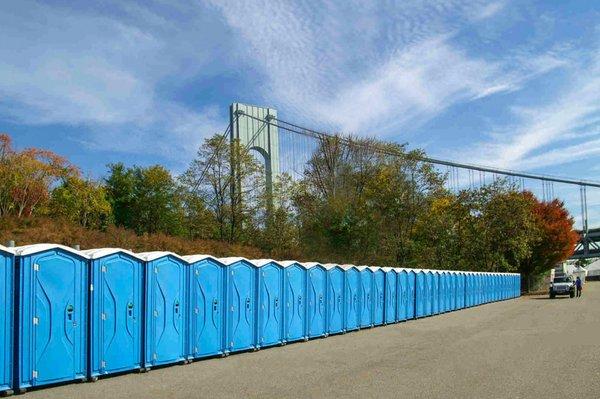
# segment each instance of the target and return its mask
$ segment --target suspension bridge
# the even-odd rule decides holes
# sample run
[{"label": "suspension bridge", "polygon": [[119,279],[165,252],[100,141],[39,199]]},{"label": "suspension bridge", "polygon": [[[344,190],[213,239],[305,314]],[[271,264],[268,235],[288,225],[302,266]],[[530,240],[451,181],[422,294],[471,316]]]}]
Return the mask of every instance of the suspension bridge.
[{"label": "suspension bridge", "polygon": [[[260,159],[264,164],[266,191],[272,192],[274,183],[280,174],[285,173],[293,179],[298,179],[303,176],[305,167],[322,141],[335,138],[345,145],[352,146],[361,146],[360,142],[352,139],[315,130],[279,118],[276,109],[238,103],[233,103],[230,107],[230,123],[222,136],[223,142],[227,137],[232,143],[235,139],[241,146],[258,154]],[[580,213],[577,221],[581,238],[571,259],[584,259],[600,257],[600,228],[589,228],[588,191],[600,189],[600,182],[524,172],[446,160],[425,156],[421,156],[419,161],[433,165],[440,171],[446,174],[446,185],[449,190],[456,192],[462,189],[481,187],[503,178],[520,188],[530,190],[545,202],[557,198],[563,200],[572,214]],[[406,156],[383,146],[371,146],[366,150],[383,152],[387,155],[398,156]]]}]

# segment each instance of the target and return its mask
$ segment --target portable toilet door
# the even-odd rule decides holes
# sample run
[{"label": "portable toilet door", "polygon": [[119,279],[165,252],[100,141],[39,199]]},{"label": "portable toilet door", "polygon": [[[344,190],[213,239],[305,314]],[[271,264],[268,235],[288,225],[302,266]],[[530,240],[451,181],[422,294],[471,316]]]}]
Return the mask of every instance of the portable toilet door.
[{"label": "portable toilet door", "polygon": [[182,257],[190,264],[189,268],[188,291],[189,295],[188,310],[188,341],[187,356],[189,360],[225,354],[226,345],[224,340],[225,334],[224,324],[226,311],[225,304],[225,277],[226,270],[224,265],[216,259],[207,255],[191,255]]},{"label": "portable toilet door", "polygon": [[453,311],[455,308],[455,299],[456,301],[455,292],[456,292],[455,287],[455,279],[456,275],[454,271],[449,271],[448,273],[447,271],[448,285],[448,301],[447,305],[448,311]]},{"label": "portable toilet door", "polygon": [[434,294],[433,297],[433,314],[437,314],[441,313],[442,304],[443,300],[443,286],[441,280],[442,280],[442,276],[441,272],[436,270],[437,271],[433,271]]},{"label": "portable toilet door", "polygon": [[37,244],[15,248],[18,266],[19,282],[17,301],[18,317],[18,360],[16,388],[21,392],[31,387],[76,380],[87,380],[87,295],[89,287],[88,276],[88,259],[85,254],[64,246],[52,244]]},{"label": "portable toilet door", "polygon": [[385,303],[384,299],[385,295],[385,274],[383,270],[379,267],[373,267],[373,266],[369,268],[373,271],[373,292],[372,296],[373,300],[373,324],[376,326],[382,325],[384,323],[384,319]]},{"label": "portable toilet door", "polygon": [[447,272],[443,271],[441,272],[440,273],[440,303],[439,305],[440,313],[444,313],[447,312],[448,291],[449,292],[447,280]]},{"label": "portable toilet door", "polygon": [[435,315],[437,311],[437,307],[438,299],[437,301],[438,292],[437,275],[435,271],[429,270],[427,274],[428,275],[429,289],[429,309],[428,315]]},{"label": "portable toilet door", "polygon": [[407,305],[408,297],[408,271],[405,269],[398,269],[397,286],[398,297],[397,302],[398,313],[397,314],[398,321],[403,321],[407,320],[407,314],[408,303]]},{"label": "portable toilet door", "polygon": [[146,283],[145,336],[145,351],[144,364],[146,369],[156,366],[186,361],[187,355],[186,345],[187,333],[187,277],[189,265],[185,259],[171,252],[154,251],[136,254],[145,260]]},{"label": "portable toilet door", "polygon": [[408,287],[406,299],[406,320],[415,319],[415,306],[416,300],[415,302],[416,288],[416,276],[414,270],[408,270],[407,275],[408,282],[407,287]]},{"label": "portable toilet door", "polygon": [[344,297],[345,287],[345,280],[344,271],[338,264],[325,264],[324,266],[327,271],[327,306],[328,334],[334,334],[344,332],[344,305],[345,301]]},{"label": "portable toilet door", "polygon": [[361,293],[360,288],[361,286],[360,273],[354,265],[343,265],[341,266],[345,273],[345,327],[346,331],[356,330],[360,329],[360,318],[361,308],[360,301]]},{"label": "portable toilet door", "polygon": [[384,296],[385,306],[385,324],[391,324],[397,321],[398,313],[397,315],[398,298],[396,294],[397,290],[398,281],[397,280],[398,276],[396,270],[390,267],[386,267],[382,269],[385,274],[385,292]]},{"label": "portable toilet door", "polygon": [[0,245],[0,266],[2,269],[0,272],[0,307],[2,310],[0,314],[0,322],[2,326],[0,328],[0,394],[5,396],[13,394],[13,354],[14,346],[13,329],[14,273],[15,267],[14,250]]},{"label": "portable toilet door", "polygon": [[451,299],[451,276],[450,272],[444,272],[444,285],[445,289],[444,302],[444,312],[449,312],[451,309],[450,305]]},{"label": "portable toilet door", "polygon": [[473,305],[471,305],[472,295],[472,281],[471,277],[472,277],[471,273],[467,272],[466,274],[465,272],[465,306],[463,307],[469,307]]},{"label": "portable toilet door", "polygon": [[283,344],[283,267],[273,260],[267,259],[250,260],[258,269],[258,338],[257,348]]},{"label": "portable toilet door", "polygon": [[284,337],[286,342],[292,342],[307,339],[307,308],[306,304],[307,275],[306,268],[298,262],[292,261],[284,261],[280,263],[284,269],[284,299],[285,303],[284,312]]},{"label": "portable toilet door", "polygon": [[219,258],[218,260],[226,266],[226,297],[227,301],[226,330],[226,353],[256,349],[256,334],[257,318],[256,314],[257,300],[256,290],[257,276],[256,268],[251,262],[244,258],[239,257]]},{"label": "portable toilet door", "polygon": [[129,251],[116,248],[105,248],[82,251],[90,258],[90,277],[93,290],[90,291],[90,317],[89,321],[90,331],[89,347],[90,365],[89,374],[91,379],[96,380],[98,376],[139,369],[142,367],[143,301],[143,280],[144,274],[143,259]]},{"label": "portable toilet door", "polygon": [[326,316],[327,288],[327,274],[326,269],[320,264],[312,262],[303,264],[308,270],[308,319],[308,338],[327,336]]},{"label": "portable toilet door", "polygon": [[373,327],[373,310],[374,306],[373,295],[373,286],[374,282],[373,275],[373,271],[366,266],[357,266],[360,273],[361,289],[361,299],[360,324],[361,328],[369,327]]},{"label": "portable toilet door", "polygon": [[417,318],[425,317],[427,314],[427,299],[428,295],[427,284],[427,279],[426,274],[423,270],[419,270],[415,272],[416,278],[416,307],[415,312]]},{"label": "portable toilet door", "polygon": [[466,282],[466,273],[462,272],[460,272],[458,276],[458,291],[457,295],[458,303],[458,309],[464,309],[466,306],[466,289],[467,291]]}]

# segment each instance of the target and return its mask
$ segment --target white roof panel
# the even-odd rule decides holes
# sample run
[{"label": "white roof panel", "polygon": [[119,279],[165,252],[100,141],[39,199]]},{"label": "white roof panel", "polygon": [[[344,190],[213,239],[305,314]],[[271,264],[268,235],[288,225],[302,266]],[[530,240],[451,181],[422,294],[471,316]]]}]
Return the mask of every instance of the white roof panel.
[{"label": "white roof panel", "polygon": [[218,260],[225,265],[230,265],[236,263],[236,262],[245,261],[249,263],[251,262],[247,259],[243,257],[226,257],[224,258],[220,258],[216,259]]},{"label": "white roof panel", "polygon": [[53,244],[44,243],[40,244],[35,244],[16,247],[14,249],[16,255],[21,256],[25,256],[38,253],[56,249],[60,249],[73,254],[84,258],[89,259],[88,255],[82,252],[70,247],[58,244]]},{"label": "white roof panel", "polygon": [[309,269],[313,267],[320,266],[324,266],[320,263],[316,262],[304,262],[300,264],[307,269]]},{"label": "white roof panel", "polygon": [[210,255],[196,254],[192,255],[190,255],[182,256],[183,259],[190,264],[199,262],[207,259],[211,260],[218,261],[216,258]]},{"label": "white roof panel", "polygon": [[298,265],[302,266],[300,263],[300,262],[293,260],[286,260],[284,261],[277,262],[284,268],[289,267],[294,265]]},{"label": "white roof panel", "polygon": [[123,253],[143,261],[144,260],[140,255],[124,249],[118,248],[98,248],[94,249],[90,249],[81,251],[85,254],[91,259],[99,259],[111,255],[118,253]]},{"label": "white roof panel", "polygon": [[342,267],[338,264],[332,263],[327,263],[322,265],[324,267],[328,270],[338,267]]},{"label": "white roof panel", "polygon": [[279,262],[276,261],[272,259],[257,259],[253,260],[249,260],[249,262],[258,267],[262,267],[269,264],[274,263],[278,265],[280,265]]},{"label": "white roof panel", "polygon": [[147,262],[153,261],[164,257],[171,256],[176,258],[186,263],[189,263],[183,257],[179,255],[172,252],[166,251],[150,251],[152,252],[147,252],[137,253],[137,255]]},{"label": "white roof panel", "polygon": [[0,251],[5,251],[3,252],[8,253],[14,255],[15,253],[15,252],[14,248],[6,247],[2,245],[0,245]]}]

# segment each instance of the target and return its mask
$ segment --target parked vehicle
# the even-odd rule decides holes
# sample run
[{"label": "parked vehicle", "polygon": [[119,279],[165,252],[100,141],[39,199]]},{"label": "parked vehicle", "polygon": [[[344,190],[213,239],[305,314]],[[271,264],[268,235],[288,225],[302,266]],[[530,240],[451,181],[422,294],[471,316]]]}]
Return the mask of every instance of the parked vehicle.
[{"label": "parked vehicle", "polygon": [[569,295],[572,299],[575,295],[575,284],[573,280],[572,276],[556,276],[550,284],[549,293],[549,297],[552,299],[559,295]]}]

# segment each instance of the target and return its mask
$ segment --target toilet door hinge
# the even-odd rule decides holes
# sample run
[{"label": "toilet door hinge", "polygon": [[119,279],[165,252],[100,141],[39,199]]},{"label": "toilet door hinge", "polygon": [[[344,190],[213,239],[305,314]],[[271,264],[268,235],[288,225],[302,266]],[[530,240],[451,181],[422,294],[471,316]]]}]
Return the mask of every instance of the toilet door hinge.
[{"label": "toilet door hinge", "polygon": [[35,263],[33,266],[34,271],[39,271],[40,267],[39,264]]},{"label": "toilet door hinge", "polygon": [[39,318],[37,317],[33,317],[33,323],[34,325],[38,325],[39,323]]},{"label": "toilet door hinge", "polygon": [[105,273],[107,272],[107,270],[106,266],[102,266],[101,269],[102,272]]},{"label": "toilet door hinge", "polygon": [[158,357],[156,353],[154,353],[153,356],[153,360],[157,360],[157,356]]},{"label": "toilet door hinge", "polygon": [[103,361],[101,361],[101,368],[106,368],[106,363],[103,359]]},{"label": "toilet door hinge", "polygon": [[38,377],[38,372],[37,370],[33,370],[32,373],[32,377],[33,379],[37,379]]},{"label": "toilet door hinge", "polygon": [[91,292],[95,289],[94,288],[93,284],[90,284],[90,288],[89,288]]},{"label": "toilet door hinge", "polygon": [[101,313],[101,318],[102,320],[106,320],[106,313]]}]

